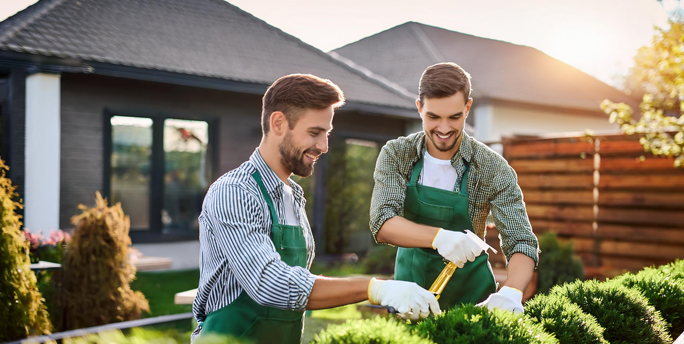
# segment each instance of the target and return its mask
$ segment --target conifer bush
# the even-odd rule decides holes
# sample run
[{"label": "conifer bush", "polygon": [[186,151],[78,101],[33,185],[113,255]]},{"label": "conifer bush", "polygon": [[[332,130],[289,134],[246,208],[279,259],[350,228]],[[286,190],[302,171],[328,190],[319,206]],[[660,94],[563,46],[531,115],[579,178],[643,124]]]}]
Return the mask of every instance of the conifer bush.
[{"label": "conifer bush", "polygon": [[649,304],[659,311],[663,318],[668,323],[670,330],[670,334],[674,337],[679,336],[684,330],[684,280],[668,277],[663,274],[658,270],[650,268],[646,268],[635,275],[630,273],[616,277],[611,283],[617,283],[629,288],[635,288],[641,291],[644,296],[648,299]]},{"label": "conifer bush", "polygon": [[684,281],[684,259],[681,259],[669,264],[663,265],[657,269],[666,276],[669,277]]},{"label": "conifer bush", "polygon": [[546,332],[554,334],[561,344],[589,343],[604,344],[608,344],[603,335],[605,330],[597,321],[593,316],[582,311],[580,307],[573,303],[566,296],[551,294],[552,295],[539,294],[525,303],[525,316],[542,326]]},{"label": "conifer bush", "polygon": [[40,335],[50,333],[52,327],[41,295],[37,288],[35,274],[30,270],[29,243],[25,238],[21,229],[22,223],[16,209],[22,208],[21,203],[15,200],[18,196],[15,191],[16,188],[6,176],[6,172],[9,168],[0,160],[0,285],[0,342],[22,339],[30,335]]},{"label": "conifer bush", "polygon": [[71,218],[71,222],[76,226],[71,241],[67,247],[63,261],[65,313],[65,328],[72,329],[95,326],[115,322],[140,319],[142,311],[149,311],[149,305],[143,294],[130,288],[130,283],[135,277],[135,267],[128,261],[128,252],[131,242],[129,235],[130,222],[128,216],[124,215],[120,202],[110,208],[99,192],[96,195],[96,205],[92,208],[79,204],[82,213]]},{"label": "conifer bush", "polygon": [[401,344],[405,343],[426,344],[434,344],[433,342],[410,332],[408,326],[396,320],[379,317],[371,319],[357,320],[349,320],[342,324],[334,325],[329,325],[327,329],[322,331],[317,334],[311,344]]},{"label": "conifer bush", "polygon": [[491,312],[485,307],[476,307],[469,304],[445,312],[440,316],[427,318],[415,327],[415,333],[432,340],[438,344],[473,344],[486,343],[490,344],[507,343],[520,344],[537,343],[541,344],[552,343],[558,343],[557,339],[545,332],[541,326],[522,316],[506,311],[495,309]]},{"label": "conifer bush", "polygon": [[649,305],[647,300],[637,289],[631,289],[615,283],[602,283],[593,280],[583,282],[579,281],[555,287],[551,290],[551,294],[566,296],[571,301],[577,305],[586,313],[593,315],[601,326],[605,328],[604,339],[613,344],[641,343],[646,344],[651,343],[656,344],[671,343],[672,340],[666,329],[666,324],[659,312]]},{"label": "conifer bush", "polygon": [[574,257],[574,252],[572,243],[564,244],[559,243],[556,233],[550,232],[539,236],[539,246],[543,253],[539,257],[537,287],[537,292],[542,293],[547,293],[553,286],[562,284],[568,282],[572,282],[578,279],[584,279],[584,274],[582,262]]}]

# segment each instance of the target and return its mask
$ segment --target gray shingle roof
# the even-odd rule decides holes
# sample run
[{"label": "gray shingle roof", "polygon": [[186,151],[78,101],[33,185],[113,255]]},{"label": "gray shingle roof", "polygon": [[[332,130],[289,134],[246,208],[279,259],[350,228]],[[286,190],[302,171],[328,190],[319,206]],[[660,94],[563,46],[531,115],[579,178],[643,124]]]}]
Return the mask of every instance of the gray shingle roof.
[{"label": "gray shingle roof", "polygon": [[104,63],[269,85],[281,76],[292,73],[309,73],[330,79],[341,87],[350,102],[378,105],[406,109],[414,109],[413,100],[391,86],[367,76],[317,49],[222,0],[43,0],[0,23],[0,50],[77,59]]},{"label": "gray shingle roof", "polygon": [[473,79],[473,97],[494,99],[600,112],[599,103],[606,98],[636,106],[637,100],[585,73],[534,48],[460,33],[418,23],[408,22],[332,51],[415,93],[418,93],[418,83],[423,70],[432,64],[448,61],[457,63],[470,73]]}]

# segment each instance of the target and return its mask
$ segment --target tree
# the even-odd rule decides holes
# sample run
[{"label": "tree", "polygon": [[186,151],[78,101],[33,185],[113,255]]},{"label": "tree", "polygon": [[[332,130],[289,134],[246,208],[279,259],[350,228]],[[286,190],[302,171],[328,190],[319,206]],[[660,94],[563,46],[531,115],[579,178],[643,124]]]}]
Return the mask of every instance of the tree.
[{"label": "tree", "polygon": [[601,105],[602,110],[610,115],[610,123],[617,123],[627,135],[642,134],[640,141],[646,151],[658,156],[675,157],[674,166],[681,167],[684,163],[684,123],[684,56],[684,19],[676,17],[669,21],[669,29],[658,28],[651,45],[642,47],[635,57],[635,65],[632,69],[629,83],[633,84],[632,88],[644,94],[640,106],[641,117],[636,121],[633,117],[634,112],[631,107],[623,103],[617,104],[605,99]]},{"label": "tree", "polygon": [[22,203],[15,201],[17,195],[10,179],[6,178],[5,174],[8,167],[0,159],[0,277],[0,329],[0,342],[22,339],[30,335],[36,335],[49,334],[52,328],[42,297],[36,285],[36,275],[30,270],[29,249],[29,242],[25,239],[21,229],[22,224],[20,220],[21,216],[16,214],[16,210],[22,208]]}]

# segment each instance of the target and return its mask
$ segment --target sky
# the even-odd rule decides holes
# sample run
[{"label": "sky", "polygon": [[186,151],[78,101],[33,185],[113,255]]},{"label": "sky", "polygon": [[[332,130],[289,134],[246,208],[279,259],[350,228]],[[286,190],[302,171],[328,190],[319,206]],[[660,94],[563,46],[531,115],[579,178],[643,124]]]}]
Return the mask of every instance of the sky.
[{"label": "sky", "polygon": [[[409,21],[414,21],[468,34],[534,47],[593,76],[606,83],[622,89],[622,79],[628,72],[638,48],[650,43],[655,32],[654,26],[666,27],[669,12],[682,6],[678,0],[663,0],[662,4],[654,0],[575,0],[571,1],[551,0],[447,0],[394,1],[376,0],[350,0],[340,1],[318,0],[230,0],[231,3],[311,45],[324,51],[328,51]],[[37,0],[0,0],[0,21],[35,2]]]}]

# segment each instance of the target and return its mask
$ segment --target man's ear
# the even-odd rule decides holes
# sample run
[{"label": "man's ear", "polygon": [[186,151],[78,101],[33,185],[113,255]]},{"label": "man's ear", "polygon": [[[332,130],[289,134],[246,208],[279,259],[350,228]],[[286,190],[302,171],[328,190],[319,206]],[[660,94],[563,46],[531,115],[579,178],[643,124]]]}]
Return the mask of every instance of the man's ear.
[{"label": "man's ear", "polygon": [[287,128],[288,124],[287,120],[283,112],[279,111],[274,111],[270,117],[270,131],[273,132],[276,136],[280,136],[284,134]]},{"label": "man's ear", "polygon": [[415,103],[420,116],[422,119],[422,106],[420,100],[421,99],[416,99]]},{"label": "man's ear", "polygon": [[469,99],[466,105],[465,114],[465,118],[467,118],[469,114],[470,110],[472,106],[473,100],[473,98],[469,98]]}]

